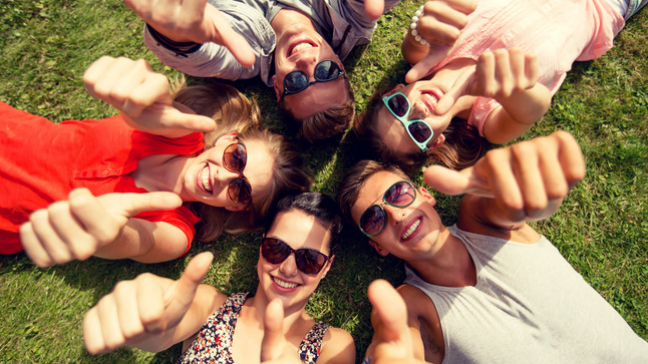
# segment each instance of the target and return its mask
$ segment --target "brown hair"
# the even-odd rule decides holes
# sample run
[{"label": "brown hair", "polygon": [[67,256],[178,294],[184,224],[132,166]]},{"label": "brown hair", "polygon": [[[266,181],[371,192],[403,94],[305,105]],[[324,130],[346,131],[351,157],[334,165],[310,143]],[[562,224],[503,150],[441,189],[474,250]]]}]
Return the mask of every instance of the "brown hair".
[{"label": "brown hair", "polygon": [[403,171],[393,164],[371,160],[361,160],[349,170],[341,182],[338,187],[336,198],[342,215],[348,222],[357,227],[357,223],[353,219],[351,213],[351,208],[356,202],[361,189],[369,178],[376,173],[384,171],[394,173],[404,180],[412,182],[410,178]]},{"label": "brown hair", "polygon": [[386,92],[385,88],[375,93],[371,98],[368,106],[365,111],[356,118],[353,127],[354,134],[357,139],[368,146],[370,152],[386,161],[397,165],[409,174],[413,173],[423,165],[440,164],[452,169],[459,170],[473,165],[490,149],[490,143],[478,133],[477,129],[468,124],[466,120],[455,116],[443,133],[446,139],[444,143],[429,153],[420,152],[407,154],[397,154],[387,147],[379,134],[377,128],[377,117],[383,106],[382,95]]},{"label": "brown hair", "polygon": [[202,221],[196,226],[196,239],[202,241],[212,241],[225,231],[232,233],[263,227],[264,219],[273,203],[283,195],[304,191],[308,189],[311,179],[302,168],[302,159],[293,146],[283,136],[261,128],[261,118],[259,109],[255,101],[251,101],[235,88],[225,84],[215,83],[212,87],[200,86],[182,87],[175,95],[174,100],[189,107],[198,114],[212,117],[216,123],[216,129],[204,135],[205,149],[213,147],[218,138],[232,132],[237,132],[240,139],[244,141],[254,140],[261,141],[274,161],[272,168],[273,176],[268,196],[264,199],[254,199],[250,210],[233,212],[222,208],[194,202],[192,207]]},{"label": "brown hair", "polygon": [[344,78],[345,86],[348,93],[348,98],[347,102],[340,106],[332,107],[309,116],[302,120],[297,119],[286,108],[283,100],[279,103],[284,112],[284,116],[291,122],[300,125],[297,136],[306,140],[311,143],[321,140],[327,139],[344,132],[349,126],[353,120],[355,115],[355,98],[350,86],[349,80]]}]

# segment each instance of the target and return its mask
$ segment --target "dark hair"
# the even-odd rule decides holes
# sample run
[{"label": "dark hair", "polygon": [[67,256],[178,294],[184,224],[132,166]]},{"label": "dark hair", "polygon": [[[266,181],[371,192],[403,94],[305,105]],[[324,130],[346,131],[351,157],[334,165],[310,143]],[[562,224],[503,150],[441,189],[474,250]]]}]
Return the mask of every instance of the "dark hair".
[{"label": "dark hair", "polygon": [[394,173],[404,180],[412,182],[410,178],[400,169],[395,165],[372,160],[361,160],[349,170],[339,185],[336,198],[340,210],[345,220],[357,228],[357,224],[353,219],[351,212],[351,208],[356,202],[361,189],[369,178],[376,173],[384,171]]},{"label": "dark hair", "polygon": [[334,252],[342,227],[342,220],[337,206],[334,200],[327,195],[317,192],[304,192],[299,194],[286,196],[280,199],[275,206],[266,224],[266,232],[270,229],[276,217],[279,213],[294,210],[299,210],[310,216],[314,217],[324,227],[331,232],[331,237],[329,243],[331,254]]},{"label": "dark hair", "polygon": [[444,143],[436,148],[428,154],[419,151],[415,153],[405,154],[396,153],[388,148],[379,134],[377,128],[377,116],[383,107],[382,96],[387,90],[383,88],[372,95],[368,106],[363,113],[357,116],[353,126],[353,130],[356,138],[367,146],[370,152],[384,160],[397,165],[407,173],[411,174],[424,165],[440,164],[452,169],[460,170],[473,165],[489,150],[490,144],[487,140],[479,135],[477,129],[468,124],[466,120],[457,117],[453,118],[443,133],[446,139]]},{"label": "dark hair", "polygon": [[348,79],[344,79],[345,87],[348,93],[348,98],[347,102],[340,106],[332,107],[309,116],[302,120],[297,119],[289,110],[285,108],[285,104],[283,100],[279,103],[286,119],[293,123],[300,125],[296,137],[305,139],[311,143],[321,140],[327,139],[342,133],[347,129],[352,122],[355,116],[355,100]]}]

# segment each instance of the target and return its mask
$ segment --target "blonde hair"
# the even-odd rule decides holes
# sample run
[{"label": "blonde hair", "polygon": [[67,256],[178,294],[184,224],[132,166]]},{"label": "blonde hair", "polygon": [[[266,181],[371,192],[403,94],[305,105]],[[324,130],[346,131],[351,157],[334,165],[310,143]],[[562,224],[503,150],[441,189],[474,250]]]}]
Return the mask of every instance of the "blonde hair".
[{"label": "blonde hair", "polygon": [[204,138],[205,149],[211,148],[220,137],[235,131],[241,140],[254,140],[261,141],[274,161],[272,168],[273,176],[268,196],[263,199],[253,199],[250,210],[233,212],[223,208],[211,206],[200,203],[192,203],[192,208],[201,219],[196,228],[196,239],[200,241],[212,241],[224,232],[237,232],[257,229],[263,226],[265,217],[273,203],[284,195],[307,190],[312,180],[302,169],[302,160],[292,145],[281,135],[262,129],[260,112],[257,104],[233,87],[222,83],[215,83],[211,86],[185,86],[182,81],[174,97],[175,101],[189,107],[198,114],[213,118],[216,124],[216,129],[206,134]]}]

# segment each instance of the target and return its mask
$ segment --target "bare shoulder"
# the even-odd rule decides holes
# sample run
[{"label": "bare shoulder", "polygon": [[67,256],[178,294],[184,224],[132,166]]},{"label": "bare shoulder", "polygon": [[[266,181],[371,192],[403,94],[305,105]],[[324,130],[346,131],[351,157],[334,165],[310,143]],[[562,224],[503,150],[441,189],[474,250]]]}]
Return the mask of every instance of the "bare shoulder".
[{"label": "bare shoulder", "polygon": [[408,316],[408,324],[412,333],[413,347],[416,358],[424,358],[429,362],[442,362],[445,347],[441,323],[435,305],[429,297],[421,290],[411,285],[403,284],[397,290],[406,304]]},{"label": "bare shoulder", "polygon": [[326,332],[324,336],[320,355],[317,361],[318,364],[331,363],[355,363],[355,355],[356,353],[354,341],[351,335],[345,330],[338,328],[330,327]]}]

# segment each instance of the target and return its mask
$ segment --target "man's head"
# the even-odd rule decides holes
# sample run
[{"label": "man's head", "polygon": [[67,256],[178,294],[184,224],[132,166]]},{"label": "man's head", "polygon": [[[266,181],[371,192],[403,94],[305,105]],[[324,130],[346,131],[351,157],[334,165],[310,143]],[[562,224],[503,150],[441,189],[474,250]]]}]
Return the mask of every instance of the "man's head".
[{"label": "man's head", "polygon": [[349,126],[355,114],[355,102],[348,78],[341,61],[332,48],[320,34],[310,24],[296,23],[284,29],[278,36],[275,51],[275,73],[273,80],[277,100],[288,117],[301,124],[300,135],[311,142],[328,138],[341,133]]},{"label": "man's head", "polygon": [[402,259],[409,260],[433,250],[441,227],[441,221],[434,208],[436,201],[423,187],[417,188],[414,184],[399,168],[374,161],[366,160],[360,162],[350,170],[339,186],[337,200],[344,217],[368,237],[371,245],[382,255],[392,254]]}]

